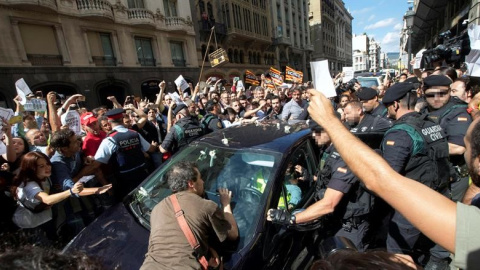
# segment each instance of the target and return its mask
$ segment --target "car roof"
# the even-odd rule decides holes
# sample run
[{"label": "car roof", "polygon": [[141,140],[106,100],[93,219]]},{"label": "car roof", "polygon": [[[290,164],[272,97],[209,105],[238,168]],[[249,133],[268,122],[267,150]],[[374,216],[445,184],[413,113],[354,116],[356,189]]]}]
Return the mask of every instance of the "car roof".
[{"label": "car roof", "polygon": [[291,147],[300,139],[311,134],[307,121],[289,121],[289,122],[278,120],[266,120],[264,121],[258,121],[254,123],[244,124],[223,129],[214,132],[206,135],[195,141],[194,143],[207,143],[219,147],[227,147],[231,149],[238,149],[251,148],[263,150],[268,150],[283,153]]}]

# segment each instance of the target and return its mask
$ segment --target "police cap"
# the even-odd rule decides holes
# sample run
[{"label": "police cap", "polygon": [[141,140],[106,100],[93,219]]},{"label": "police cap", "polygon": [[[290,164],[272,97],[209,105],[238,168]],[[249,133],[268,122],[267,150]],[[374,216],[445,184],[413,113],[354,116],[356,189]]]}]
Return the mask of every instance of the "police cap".
[{"label": "police cap", "polygon": [[363,87],[358,91],[356,92],[356,96],[361,100],[370,100],[377,96],[377,91],[371,88],[367,87]]},{"label": "police cap", "polygon": [[109,119],[119,119],[123,118],[124,109],[122,108],[117,108],[107,111],[104,115]]},{"label": "police cap", "polygon": [[409,78],[408,78],[403,82],[408,83],[420,83],[420,82],[417,77],[411,77]]},{"label": "police cap", "polygon": [[452,84],[452,80],[448,77],[443,75],[431,75],[423,79],[424,85],[427,89],[428,88],[435,86],[449,86]]},{"label": "police cap", "polygon": [[175,108],[173,110],[173,114],[176,115],[182,110],[188,107],[183,103],[179,103],[181,104],[177,104]]},{"label": "police cap", "polygon": [[386,91],[381,103],[386,104],[391,103],[399,100],[403,97],[409,92],[416,89],[413,83],[403,82],[399,83],[397,83],[392,86]]},{"label": "police cap", "polygon": [[206,111],[208,112],[213,111],[214,107],[218,104],[218,101],[215,99],[212,99],[208,100],[205,106]]}]

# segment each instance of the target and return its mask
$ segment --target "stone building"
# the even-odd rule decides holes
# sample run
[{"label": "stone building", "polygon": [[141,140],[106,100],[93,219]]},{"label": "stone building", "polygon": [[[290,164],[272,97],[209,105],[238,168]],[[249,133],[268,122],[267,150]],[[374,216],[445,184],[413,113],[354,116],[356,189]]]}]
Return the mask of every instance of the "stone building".
[{"label": "stone building", "polygon": [[91,108],[100,104],[111,105],[105,98],[114,94],[121,103],[127,95],[155,98],[160,80],[166,80],[169,88],[174,88],[173,80],[180,74],[193,81],[198,74],[198,61],[195,48],[195,37],[189,1],[162,0],[0,0],[0,25],[3,36],[0,46],[0,101],[3,106],[14,106],[12,100],[16,94],[14,82],[23,77],[33,91],[42,90],[44,94],[51,90],[68,95],[79,93],[87,97],[87,106]]}]

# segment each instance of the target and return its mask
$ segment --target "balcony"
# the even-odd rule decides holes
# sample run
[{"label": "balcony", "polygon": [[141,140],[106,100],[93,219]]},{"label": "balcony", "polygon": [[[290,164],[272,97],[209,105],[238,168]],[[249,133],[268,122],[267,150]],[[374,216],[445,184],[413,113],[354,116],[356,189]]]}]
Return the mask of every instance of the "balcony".
[{"label": "balcony", "polygon": [[182,33],[186,33],[190,31],[191,29],[191,25],[189,25],[185,19],[181,17],[166,17],[165,20],[165,26],[166,24],[168,30],[174,32]]},{"label": "balcony", "polygon": [[[226,35],[226,28],[225,24],[220,23],[216,23],[214,24],[215,28],[215,32],[217,35],[217,36],[221,35],[222,36]],[[206,22],[201,20],[199,22],[199,28],[201,32],[208,32],[208,34],[211,30],[212,25],[213,26],[210,22]]]},{"label": "balcony", "polygon": [[116,59],[115,57],[101,56],[92,56],[92,59],[95,65],[98,66],[116,66]]},{"label": "balcony", "polygon": [[29,60],[33,67],[34,66],[63,66],[62,56],[60,55],[49,55],[31,54],[27,54],[28,62]]},{"label": "balcony", "polygon": [[46,12],[57,11],[57,5],[55,0],[0,0],[0,3],[6,5],[15,6],[24,9],[29,10]]},{"label": "balcony", "polygon": [[76,0],[77,6],[80,16],[102,21],[113,21],[114,17],[112,5],[108,2],[103,0]]},{"label": "balcony", "polygon": [[273,45],[285,45],[290,46],[291,44],[291,39],[288,37],[277,37],[279,38],[274,38],[273,41]]},{"label": "balcony", "polygon": [[138,58],[138,64],[139,62],[141,66],[156,66],[156,59],[152,58]]},{"label": "balcony", "polygon": [[186,60],[182,59],[172,59],[172,61],[175,67],[186,67]]},{"label": "balcony", "polygon": [[148,26],[155,27],[155,23],[154,14],[153,12],[147,9],[139,8],[129,8],[127,12],[128,18],[130,23],[137,25]]}]

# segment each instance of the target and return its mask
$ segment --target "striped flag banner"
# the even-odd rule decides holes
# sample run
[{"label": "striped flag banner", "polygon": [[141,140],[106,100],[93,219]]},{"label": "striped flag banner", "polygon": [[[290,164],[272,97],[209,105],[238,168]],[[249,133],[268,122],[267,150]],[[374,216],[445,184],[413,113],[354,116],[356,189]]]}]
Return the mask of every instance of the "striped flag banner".
[{"label": "striped flag banner", "polygon": [[265,78],[264,81],[266,87],[270,89],[275,89],[275,85],[273,80]]},{"label": "striped flag banner", "polygon": [[252,72],[248,70],[246,70],[245,73],[245,83],[257,86],[261,84],[260,83],[258,80],[257,76]]},{"label": "striped flag banner", "polygon": [[301,83],[303,80],[303,74],[301,71],[297,71],[292,68],[288,66],[286,66],[286,81],[290,81],[296,83]]},{"label": "striped flag banner", "polygon": [[283,78],[280,71],[272,67],[271,66],[269,73],[272,79],[274,84],[278,86],[282,85],[283,83]]}]

